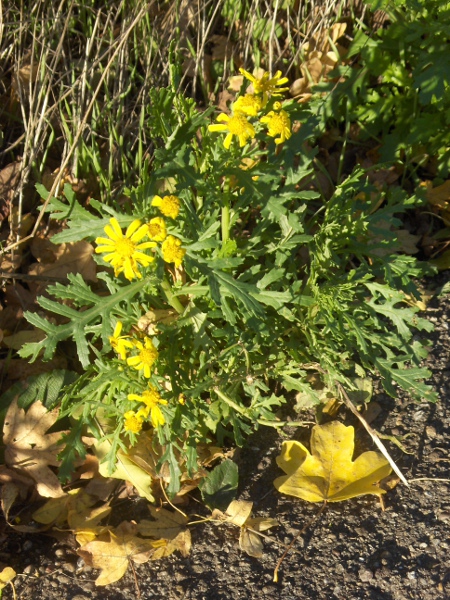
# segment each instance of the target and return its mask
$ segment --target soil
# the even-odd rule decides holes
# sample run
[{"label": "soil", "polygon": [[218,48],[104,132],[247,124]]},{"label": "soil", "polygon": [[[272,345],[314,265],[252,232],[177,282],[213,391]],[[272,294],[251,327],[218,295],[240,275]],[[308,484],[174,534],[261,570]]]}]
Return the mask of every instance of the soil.
[{"label": "soil", "polygon": [[[411,454],[407,454],[386,440],[389,451],[410,483],[410,487],[399,484],[384,496],[385,511],[374,496],[368,496],[329,505],[319,519],[304,533],[281,565],[278,584],[273,582],[273,571],[283,551],[281,544],[288,544],[320,507],[277,493],[272,482],[281,473],[275,462],[284,438],[293,436],[305,443],[310,435],[307,431],[288,429],[279,434],[271,430],[259,430],[236,456],[240,474],[239,499],[252,500],[255,515],[278,518],[280,526],[267,532],[276,542],[266,542],[262,559],[251,558],[239,549],[236,529],[225,525],[203,524],[192,527],[193,547],[187,559],[176,554],[156,562],[135,566],[135,577],[131,569],[121,581],[106,587],[95,587],[96,571],[82,565],[69,539],[57,541],[47,536],[20,535],[0,525],[0,563],[13,567],[19,573],[14,582],[19,600],[40,598],[54,600],[133,600],[138,597],[137,584],[142,599],[164,598],[168,600],[255,600],[269,598],[319,600],[443,600],[450,597],[450,510],[449,487],[450,409],[448,401],[450,393],[450,341],[447,317],[450,307],[450,296],[432,299],[427,316],[436,324],[428,366],[432,372],[432,381],[441,396],[438,404],[416,403],[401,392],[396,400],[378,392],[375,399],[383,409],[372,425],[377,431],[396,436]],[[146,502],[139,500],[127,508],[127,519],[148,517]],[[371,443],[364,430],[355,423],[358,449],[371,448]],[[194,498],[186,509],[189,514],[208,514]],[[450,279],[449,270],[433,282],[433,286],[441,285]],[[5,600],[14,598],[9,585],[2,594]],[[352,417],[341,412],[339,417],[352,424]]]}]

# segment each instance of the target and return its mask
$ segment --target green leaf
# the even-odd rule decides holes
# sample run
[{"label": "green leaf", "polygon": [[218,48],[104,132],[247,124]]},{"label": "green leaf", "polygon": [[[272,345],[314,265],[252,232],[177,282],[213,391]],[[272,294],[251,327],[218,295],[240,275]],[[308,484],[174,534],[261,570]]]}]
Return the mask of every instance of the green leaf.
[{"label": "green leaf", "polygon": [[226,460],[214,468],[202,482],[199,486],[203,500],[208,507],[212,509],[217,508],[224,511],[235,498],[236,496],[238,484],[238,467],[232,460]]},{"label": "green leaf", "polygon": [[[43,360],[50,360],[53,356],[58,342],[71,338],[75,340],[79,357],[83,368],[87,368],[90,363],[89,351],[87,339],[88,329],[102,321],[110,322],[111,316],[120,306],[124,302],[129,301],[149,282],[144,279],[127,285],[114,294],[102,297],[94,295],[95,299],[94,306],[86,311],[74,311],[57,303],[41,297],[38,302],[43,303],[49,310],[57,314],[62,312],[72,315],[72,319],[68,323],[61,325],[55,325],[38,315],[28,311],[24,313],[25,318],[32,324],[46,332],[46,337],[41,342],[25,344],[18,354],[23,358],[30,357],[32,363],[43,349]],[[79,278],[69,275],[69,282],[74,286],[80,285]],[[71,294],[77,293],[72,289]],[[62,289],[58,288],[60,294]]]}]

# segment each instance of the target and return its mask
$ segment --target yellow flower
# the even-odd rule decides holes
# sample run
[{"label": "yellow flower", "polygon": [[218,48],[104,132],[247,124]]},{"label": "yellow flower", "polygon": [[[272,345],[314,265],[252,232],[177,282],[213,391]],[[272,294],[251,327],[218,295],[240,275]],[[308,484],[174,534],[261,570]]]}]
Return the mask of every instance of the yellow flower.
[{"label": "yellow flower", "polygon": [[268,94],[275,96],[279,96],[283,93],[289,90],[289,87],[279,87],[288,82],[288,77],[281,77],[281,71],[277,71],[272,78],[268,72],[264,72],[260,78],[255,77],[245,70],[241,68],[239,68],[240,73],[253,83],[253,87],[256,94],[263,94],[263,99],[267,100]]},{"label": "yellow flower", "polygon": [[247,140],[255,137],[255,130],[252,124],[247,119],[245,115],[238,113],[236,115],[230,116],[222,113],[216,118],[219,123],[223,122],[226,124],[213,124],[208,126],[209,131],[214,132],[228,132],[223,143],[225,148],[229,150],[233,136],[238,137],[241,148],[247,143]]},{"label": "yellow flower", "polygon": [[178,216],[180,209],[180,199],[174,195],[170,195],[162,197],[156,195],[153,199],[151,205],[157,207],[162,212],[164,216],[174,219]]},{"label": "yellow flower", "polygon": [[132,348],[135,346],[131,341],[128,336],[120,336],[123,326],[123,325],[119,320],[116,325],[112,336],[109,337],[109,341],[112,348],[116,351],[122,361],[126,359],[127,348]]},{"label": "yellow flower", "polygon": [[129,357],[127,360],[127,364],[139,371],[142,370],[145,378],[149,378],[151,375],[151,369],[158,356],[158,352],[154,346],[152,340],[146,336],[144,343],[135,340],[134,347],[139,351],[137,355]]},{"label": "yellow flower", "polygon": [[118,222],[115,218],[110,218],[110,224],[103,229],[109,238],[98,237],[95,241],[98,245],[94,252],[99,253],[109,253],[102,258],[114,267],[114,271],[116,278],[122,271],[128,280],[132,280],[134,277],[141,278],[142,276],[139,271],[139,265],[146,267],[155,259],[141,251],[156,247],[156,242],[139,243],[148,233],[148,228],[138,220],[133,221],[127,229],[124,236]]},{"label": "yellow flower", "polygon": [[134,394],[129,394],[127,399],[144,403],[146,407],[139,409],[137,414],[147,418],[150,414],[151,421],[154,428],[156,428],[165,423],[165,419],[159,405],[168,405],[167,401],[162,399],[157,389],[150,385],[148,390],[143,391],[141,396]]},{"label": "yellow flower", "polygon": [[147,226],[148,228],[148,235],[150,239],[157,242],[162,241],[166,238],[167,234],[165,221],[160,217],[156,217],[151,219]]},{"label": "yellow flower", "polygon": [[270,111],[268,114],[260,119],[261,122],[266,124],[268,128],[268,135],[272,137],[280,136],[275,139],[275,143],[279,144],[290,138],[292,133],[291,130],[291,123],[288,115],[283,109],[278,112]]},{"label": "yellow flower", "polygon": [[177,238],[171,235],[169,235],[162,244],[161,248],[164,261],[168,263],[174,263],[176,268],[180,267],[185,254],[186,254],[186,250],[181,247],[182,242]]},{"label": "yellow flower", "polygon": [[143,416],[138,415],[133,411],[131,410],[124,413],[124,427],[125,431],[129,431],[133,433],[138,433],[141,431],[143,422]]},{"label": "yellow flower", "polygon": [[252,94],[245,94],[244,96],[240,96],[233,105],[233,113],[242,113],[248,116],[256,116],[262,109],[264,105],[263,99],[256,96]]}]

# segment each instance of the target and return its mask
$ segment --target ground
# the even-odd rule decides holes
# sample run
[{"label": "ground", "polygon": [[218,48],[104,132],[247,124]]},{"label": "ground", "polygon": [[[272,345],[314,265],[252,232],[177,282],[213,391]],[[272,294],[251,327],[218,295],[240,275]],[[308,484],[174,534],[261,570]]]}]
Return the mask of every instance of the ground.
[{"label": "ground", "polygon": [[[278,584],[273,582],[273,572],[283,548],[321,506],[278,494],[271,482],[282,473],[275,463],[283,438],[273,430],[259,430],[236,456],[240,474],[239,498],[253,501],[255,515],[278,518],[280,525],[268,532],[277,543],[266,541],[263,558],[256,559],[246,555],[238,548],[238,536],[234,527],[208,523],[192,527],[193,545],[190,557],[183,558],[178,555],[137,566],[118,582],[106,587],[95,587],[96,572],[82,564],[69,539],[15,534],[0,523],[1,563],[12,566],[18,573],[15,582],[18,599],[25,600],[39,598],[53,600],[130,600],[138,597],[137,584],[142,599],[163,598],[167,600],[255,600],[267,598],[318,600],[443,600],[450,597],[450,510],[449,487],[450,409],[448,401],[450,390],[450,339],[447,318],[450,308],[450,296],[436,297],[430,303],[427,315],[436,325],[428,364],[434,384],[440,395],[440,403],[434,404],[412,402],[403,392],[394,400],[379,392],[375,399],[383,409],[372,425],[379,432],[398,436],[410,455],[386,441],[389,450],[410,483],[410,487],[399,484],[385,495],[385,511],[375,497],[368,496],[329,505],[316,524],[307,530],[281,565]],[[145,500],[139,500],[126,507],[126,519],[149,517]],[[365,432],[355,422],[357,448],[371,447]],[[193,498],[186,509],[189,514],[206,514],[205,508]],[[448,271],[428,285],[435,288],[450,279]],[[295,435],[305,443],[309,434],[287,429],[284,437]],[[6,600],[13,598],[9,585],[2,596]]]}]

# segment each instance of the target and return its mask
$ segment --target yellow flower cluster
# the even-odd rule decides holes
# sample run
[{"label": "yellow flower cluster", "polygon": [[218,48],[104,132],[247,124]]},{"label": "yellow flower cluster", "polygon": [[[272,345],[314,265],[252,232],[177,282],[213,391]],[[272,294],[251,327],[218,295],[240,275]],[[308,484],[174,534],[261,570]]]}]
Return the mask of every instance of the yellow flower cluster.
[{"label": "yellow flower cluster", "polygon": [[[247,142],[256,136],[256,130],[249,118],[258,116],[264,109],[269,101],[269,97],[279,97],[290,88],[282,86],[289,81],[286,77],[281,77],[281,71],[277,71],[272,78],[266,71],[259,79],[243,69],[239,69],[241,73],[252,82],[254,93],[241,96],[232,104],[232,115],[222,113],[218,115],[216,124],[209,125],[209,131],[227,133],[223,143],[225,148],[229,149],[234,137],[238,138],[240,147],[245,146]],[[291,123],[287,112],[283,110],[281,102],[276,101],[270,111],[259,119],[260,123],[266,125],[268,135],[275,138],[275,144],[281,144],[291,136]]]},{"label": "yellow flower cluster", "polygon": [[[145,379],[150,379],[153,366],[158,358],[158,352],[153,343],[152,339],[146,336],[144,337],[143,341],[135,339],[130,336],[121,336],[123,325],[119,320],[114,329],[113,335],[109,339],[110,344],[121,360],[125,361],[127,365],[142,373]],[[148,389],[143,391],[141,395],[133,394],[128,394],[128,399],[140,402],[144,405],[136,411],[131,410],[124,413],[124,430],[135,434],[140,432],[144,422],[149,420],[155,429],[165,424],[165,418],[160,408],[160,405],[167,405],[167,401],[162,399],[157,389],[153,386],[149,385]],[[130,356],[126,355],[130,352]]]},{"label": "yellow flower cluster", "polygon": [[[168,263],[174,263],[177,268],[181,266],[186,250],[181,247],[182,243],[178,238],[167,234],[166,221],[161,217],[154,217],[146,224],[141,224],[140,220],[135,220],[129,225],[124,234],[116,218],[110,218],[110,224],[105,226],[104,231],[108,237],[98,237],[95,241],[97,245],[95,253],[106,253],[102,258],[114,267],[114,273],[116,277],[123,273],[126,279],[131,280],[135,278],[141,278],[140,267],[147,267],[155,260],[155,256],[147,254],[143,251],[156,248],[158,241],[162,243],[161,248],[163,260]],[[158,208],[164,216],[174,219],[178,216],[180,209],[180,201],[177,196],[171,195],[162,197],[155,195],[152,201],[152,205]],[[141,242],[146,236],[150,241]]]}]

